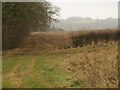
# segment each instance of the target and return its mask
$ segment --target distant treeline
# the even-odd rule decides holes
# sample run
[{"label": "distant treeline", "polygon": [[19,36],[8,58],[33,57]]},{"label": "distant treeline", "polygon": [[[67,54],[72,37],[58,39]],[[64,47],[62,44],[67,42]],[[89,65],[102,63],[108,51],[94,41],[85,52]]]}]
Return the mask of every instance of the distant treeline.
[{"label": "distant treeline", "polygon": [[96,30],[98,31],[94,30],[96,31],[81,32],[80,34],[80,31],[78,35],[73,35],[72,38],[73,45],[74,47],[81,46],[81,47],[85,45],[88,45],[101,43],[104,42],[102,43],[107,43],[113,41],[117,41],[118,39],[118,30]]},{"label": "distant treeline", "polygon": [[60,19],[60,21],[56,23],[57,22],[54,23],[55,27],[59,27],[65,30],[66,31],[73,31],[84,30],[88,30],[97,29],[95,30],[99,29],[114,28],[112,29],[116,28],[117,30],[118,24],[118,19],[117,18],[113,18],[99,19],[93,19],[89,17],[84,18],[80,17],[71,17],[64,19]]}]

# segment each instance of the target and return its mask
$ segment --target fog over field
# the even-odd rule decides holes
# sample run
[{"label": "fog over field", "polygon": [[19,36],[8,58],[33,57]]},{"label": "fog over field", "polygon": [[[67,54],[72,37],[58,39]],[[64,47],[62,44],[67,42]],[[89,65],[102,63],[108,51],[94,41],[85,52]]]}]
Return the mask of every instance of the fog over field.
[{"label": "fog over field", "polygon": [[84,30],[99,29],[110,29],[108,28],[112,29],[111,28],[113,29],[117,29],[118,25],[118,19],[116,18],[111,18],[111,17],[104,19],[93,19],[89,17],[84,18],[80,17],[70,17],[66,19],[61,19],[57,22],[55,22],[53,23],[54,27],[64,29],[64,31],[73,31]]}]

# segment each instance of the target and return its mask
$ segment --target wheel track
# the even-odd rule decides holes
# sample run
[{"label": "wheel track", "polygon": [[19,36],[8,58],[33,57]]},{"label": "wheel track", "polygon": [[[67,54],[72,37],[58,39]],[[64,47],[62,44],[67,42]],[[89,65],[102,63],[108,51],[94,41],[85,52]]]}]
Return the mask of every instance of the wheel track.
[{"label": "wheel track", "polygon": [[21,58],[18,62],[9,73],[3,74],[3,80],[8,80],[11,84],[13,87],[19,88],[23,87],[23,82],[21,78],[21,74],[18,70],[19,67],[21,67],[19,66],[23,64],[23,59]]}]

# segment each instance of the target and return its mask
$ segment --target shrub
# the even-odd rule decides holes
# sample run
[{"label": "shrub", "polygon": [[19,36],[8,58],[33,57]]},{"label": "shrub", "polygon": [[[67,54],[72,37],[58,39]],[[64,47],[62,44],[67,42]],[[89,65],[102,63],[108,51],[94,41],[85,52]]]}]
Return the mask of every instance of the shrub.
[{"label": "shrub", "polygon": [[117,41],[118,39],[118,35],[116,34],[118,34],[117,30],[100,30],[96,31],[89,31],[86,33],[81,34],[72,36],[72,40],[73,44],[74,47],[81,46],[82,47],[84,45],[91,45],[92,43],[97,44],[100,42],[107,42],[105,43],[112,41]]}]

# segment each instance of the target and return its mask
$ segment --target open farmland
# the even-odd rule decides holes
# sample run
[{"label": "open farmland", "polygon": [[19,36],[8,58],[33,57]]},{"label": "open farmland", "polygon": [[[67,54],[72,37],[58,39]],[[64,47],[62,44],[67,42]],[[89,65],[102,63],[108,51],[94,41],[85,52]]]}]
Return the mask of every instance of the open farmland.
[{"label": "open farmland", "polygon": [[[99,35],[97,31],[91,34],[87,34],[91,32],[49,32],[33,33],[28,37],[27,37],[19,44],[17,48],[9,50],[3,51],[3,74],[3,87],[6,88],[10,87],[14,88],[17,87],[32,88],[59,88],[57,87],[64,88],[73,88],[96,87],[100,88],[117,87],[118,85],[118,66],[117,62],[118,56],[118,44],[115,35],[117,35],[113,29],[110,34],[108,31],[104,31],[104,35],[99,33]],[[96,39],[97,35],[101,37],[101,38]],[[110,35],[114,36],[110,39]],[[94,35],[95,37],[92,36]],[[82,40],[81,38],[82,35]]]}]

